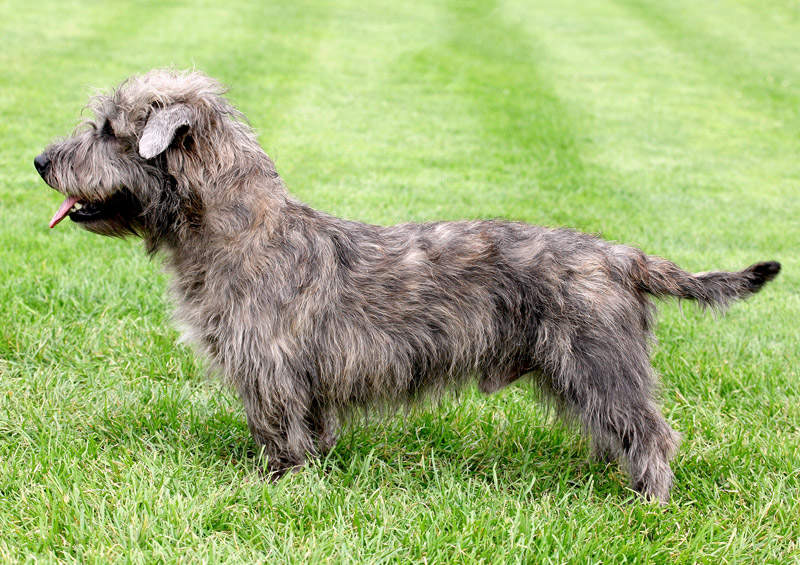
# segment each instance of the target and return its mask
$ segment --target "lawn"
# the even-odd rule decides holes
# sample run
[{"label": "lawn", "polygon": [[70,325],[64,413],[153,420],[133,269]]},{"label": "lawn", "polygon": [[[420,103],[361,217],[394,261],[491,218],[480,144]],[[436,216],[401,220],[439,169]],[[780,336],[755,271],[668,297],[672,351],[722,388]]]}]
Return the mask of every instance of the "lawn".
[{"label": "lawn", "polygon": [[[14,0],[0,4],[0,403],[0,561],[335,562],[800,562],[800,259],[800,9],[796,2],[601,1],[404,3],[299,1],[269,8],[246,2],[25,3]],[[633,496],[620,469],[590,462],[588,446],[575,432],[552,421],[524,383],[487,398],[472,389],[453,402],[351,426],[329,457],[273,485],[261,479],[239,401],[203,368],[172,327],[160,259],[148,260],[138,241],[101,239],[66,221],[52,232],[46,225],[61,200],[37,176],[31,160],[52,138],[69,133],[93,88],[108,88],[130,74],[159,66],[201,69],[231,86],[229,97],[247,115],[293,194],[319,209],[373,223],[500,217],[591,231],[669,258],[691,270],[738,269],[758,260],[780,259],[785,270],[765,291],[717,318],[674,303],[662,304],[653,362],[662,376],[664,413],[684,439],[673,465],[677,479],[671,504],[659,508]]]}]

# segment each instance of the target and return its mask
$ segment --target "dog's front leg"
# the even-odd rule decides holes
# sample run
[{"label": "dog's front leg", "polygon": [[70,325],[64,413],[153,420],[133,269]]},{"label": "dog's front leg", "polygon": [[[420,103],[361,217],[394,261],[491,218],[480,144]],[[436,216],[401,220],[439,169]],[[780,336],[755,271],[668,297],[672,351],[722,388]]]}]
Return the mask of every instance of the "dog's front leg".
[{"label": "dog's front leg", "polygon": [[323,457],[328,454],[335,445],[338,438],[339,430],[339,422],[336,412],[319,401],[313,401],[311,407],[311,411],[309,415],[309,426],[313,434],[318,454]]},{"label": "dog's front leg", "polygon": [[290,470],[299,469],[306,461],[307,455],[315,453],[313,434],[308,425],[310,402],[307,389],[302,380],[289,373],[275,372],[265,373],[263,372],[239,384],[239,392],[244,405],[249,429],[254,439],[267,459],[266,468],[271,478],[277,479]]}]

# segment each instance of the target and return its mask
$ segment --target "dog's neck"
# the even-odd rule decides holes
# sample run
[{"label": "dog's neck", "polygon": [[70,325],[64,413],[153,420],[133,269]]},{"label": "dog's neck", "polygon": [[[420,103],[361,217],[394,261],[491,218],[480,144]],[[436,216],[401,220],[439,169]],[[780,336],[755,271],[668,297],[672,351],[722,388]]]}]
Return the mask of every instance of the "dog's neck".
[{"label": "dog's neck", "polygon": [[263,153],[263,161],[255,164],[248,162],[246,167],[239,167],[226,176],[224,185],[200,184],[205,179],[192,179],[179,175],[174,176],[174,187],[170,193],[179,195],[180,204],[172,208],[175,212],[169,223],[168,230],[155,225],[146,230],[145,243],[150,252],[165,250],[171,263],[180,263],[180,258],[189,253],[195,254],[200,249],[201,253],[212,252],[216,247],[227,246],[233,241],[243,244],[249,240],[265,242],[277,228],[291,199],[272,161]]}]

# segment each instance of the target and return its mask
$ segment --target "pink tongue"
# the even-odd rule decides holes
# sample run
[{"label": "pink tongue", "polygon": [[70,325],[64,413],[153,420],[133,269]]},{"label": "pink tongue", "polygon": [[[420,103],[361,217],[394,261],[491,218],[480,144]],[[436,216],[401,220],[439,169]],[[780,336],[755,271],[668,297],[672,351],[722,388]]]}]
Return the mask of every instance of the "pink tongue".
[{"label": "pink tongue", "polygon": [[75,197],[67,197],[61,205],[49,223],[49,227],[52,228],[56,226],[68,213],[72,206],[80,200]]}]

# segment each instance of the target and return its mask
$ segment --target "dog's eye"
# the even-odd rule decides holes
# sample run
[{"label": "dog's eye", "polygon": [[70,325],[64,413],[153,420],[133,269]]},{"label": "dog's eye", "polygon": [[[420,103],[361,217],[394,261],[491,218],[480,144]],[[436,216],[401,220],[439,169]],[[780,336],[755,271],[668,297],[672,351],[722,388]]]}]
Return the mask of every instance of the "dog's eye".
[{"label": "dog's eye", "polygon": [[115,134],[113,129],[109,120],[105,120],[101,130],[102,135],[110,137],[115,137]]}]

